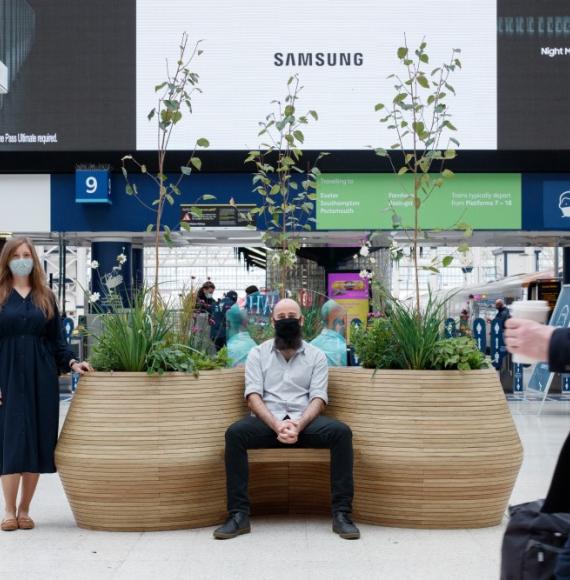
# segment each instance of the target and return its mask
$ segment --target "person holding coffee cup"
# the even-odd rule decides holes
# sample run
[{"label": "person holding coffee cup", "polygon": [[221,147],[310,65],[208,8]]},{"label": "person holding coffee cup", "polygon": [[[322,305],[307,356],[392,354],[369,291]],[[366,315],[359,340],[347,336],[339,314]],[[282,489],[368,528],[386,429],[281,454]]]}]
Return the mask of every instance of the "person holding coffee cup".
[{"label": "person holding coffee cup", "polygon": [[[511,353],[528,357],[537,361],[547,361],[551,372],[570,373],[570,328],[565,327],[559,328],[542,324],[534,320],[520,318],[510,318],[506,323],[505,341],[507,348]],[[570,512],[570,496],[568,492],[570,485],[570,434],[562,447],[548,494],[542,509],[547,513]],[[570,538],[558,556],[555,573],[557,580],[570,580]]]},{"label": "person holding coffee cup", "polygon": [[516,301],[511,305],[512,317],[505,321],[505,344],[513,356],[513,362],[517,364],[530,364],[534,362],[548,360],[548,350],[546,346],[550,340],[554,327],[545,326],[550,309],[547,301],[539,300]]}]

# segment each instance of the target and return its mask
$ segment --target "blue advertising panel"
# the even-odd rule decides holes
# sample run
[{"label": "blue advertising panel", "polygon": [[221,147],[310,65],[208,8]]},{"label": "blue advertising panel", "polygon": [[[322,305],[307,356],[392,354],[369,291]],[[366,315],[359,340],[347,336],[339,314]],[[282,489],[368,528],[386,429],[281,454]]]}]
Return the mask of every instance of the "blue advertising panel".
[{"label": "blue advertising panel", "polygon": [[504,342],[504,323],[500,320],[494,319],[491,324],[491,353],[492,365],[498,370],[501,368],[503,359],[506,353],[506,348]]},{"label": "blue advertising panel", "polygon": [[[556,327],[563,328],[570,326],[570,285],[564,285],[562,288],[552,315],[549,324]],[[536,366],[529,382],[529,389],[538,391],[547,394],[551,384],[554,374],[550,372],[547,362],[539,362]]]},{"label": "blue advertising panel", "polygon": [[513,366],[513,392],[518,393],[523,392],[523,386],[524,368],[522,364],[515,363]]},{"label": "blue advertising panel", "polygon": [[452,338],[456,336],[456,323],[454,319],[452,318],[448,318],[445,322],[444,326],[445,330],[445,338]]},{"label": "blue advertising panel", "polygon": [[545,181],[543,185],[543,211],[544,227],[549,229],[562,230],[570,229],[570,179],[563,181]]},{"label": "blue advertising panel", "polygon": [[487,344],[486,321],[482,318],[476,318],[473,322],[473,337],[477,344],[478,349],[483,353],[486,353]]}]

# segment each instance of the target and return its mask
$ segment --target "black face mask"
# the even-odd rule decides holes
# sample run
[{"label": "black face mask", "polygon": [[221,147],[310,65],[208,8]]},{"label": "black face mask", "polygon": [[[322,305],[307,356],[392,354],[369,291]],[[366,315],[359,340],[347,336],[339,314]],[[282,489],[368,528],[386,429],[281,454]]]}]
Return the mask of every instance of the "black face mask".
[{"label": "black face mask", "polygon": [[283,319],[274,320],[275,328],[275,345],[278,350],[291,349],[298,349],[301,345],[301,329],[300,320],[296,318],[287,318]]}]

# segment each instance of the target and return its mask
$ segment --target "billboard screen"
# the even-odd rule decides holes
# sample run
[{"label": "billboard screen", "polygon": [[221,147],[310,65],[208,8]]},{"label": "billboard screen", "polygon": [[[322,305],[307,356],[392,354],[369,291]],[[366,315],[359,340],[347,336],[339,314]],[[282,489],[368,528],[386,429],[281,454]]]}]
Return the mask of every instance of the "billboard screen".
[{"label": "billboard screen", "polygon": [[481,0],[475,3],[439,0],[396,3],[383,0],[291,0],[284,6],[263,1],[135,0],[84,2],[73,0],[0,0],[0,92],[0,151],[127,151],[156,149],[156,125],[146,118],[157,99],[154,87],[165,79],[167,60],[173,67],[181,34],[187,31],[192,41],[201,40],[203,52],[192,67],[200,76],[201,93],[194,94],[193,115],[187,115],[171,141],[171,149],[189,150],[198,137],[207,137],[214,151],[250,150],[259,146],[258,125],[272,110],[271,101],[284,96],[288,77],[298,73],[303,87],[299,109],[317,111],[320,119],[305,130],[305,148],[317,150],[367,150],[368,146],[387,147],[395,141],[374,110],[375,103],[390,101],[394,94],[393,80],[385,78],[397,70],[396,50],[406,39],[411,48],[426,39],[432,68],[449,58],[452,47],[461,49],[462,68],[452,79],[457,95],[448,101],[462,148],[471,150],[524,149],[569,149],[565,129],[570,121],[570,109],[566,105],[570,60],[570,10],[562,0],[538,3],[527,0]]}]

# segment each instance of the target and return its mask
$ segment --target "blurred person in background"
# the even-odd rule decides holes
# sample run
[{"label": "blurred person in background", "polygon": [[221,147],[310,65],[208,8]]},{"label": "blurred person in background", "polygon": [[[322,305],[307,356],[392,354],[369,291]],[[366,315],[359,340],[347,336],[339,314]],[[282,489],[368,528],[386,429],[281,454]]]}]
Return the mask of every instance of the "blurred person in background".
[{"label": "blurred person in background", "polygon": [[347,344],[344,334],[346,331],[346,313],[345,309],[333,300],[329,300],[321,307],[321,317],[324,327],[319,335],[312,340],[310,344],[320,349],[326,356],[328,366],[347,366]]},{"label": "blurred person in background", "polygon": [[227,333],[228,338],[227,343],[228,357],[232,367],[245,365],[248,356],[250,351],[257,346],[247,329],[249,321],[247,311],[234,304],[228,311],[226,315],[227,323]]},{"label": "blurred person in background", "polygon": [[211,337],[218,351],[222,349],[226,345],[227,339],[227,319],[226,321],[227,312],[237,303],[238,297],[237,292],[233,290],[229,290],[221,300],[216,303],[213,309],[213,324],[211,330]]}]

